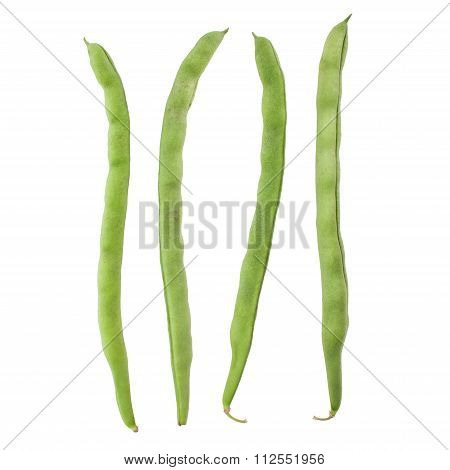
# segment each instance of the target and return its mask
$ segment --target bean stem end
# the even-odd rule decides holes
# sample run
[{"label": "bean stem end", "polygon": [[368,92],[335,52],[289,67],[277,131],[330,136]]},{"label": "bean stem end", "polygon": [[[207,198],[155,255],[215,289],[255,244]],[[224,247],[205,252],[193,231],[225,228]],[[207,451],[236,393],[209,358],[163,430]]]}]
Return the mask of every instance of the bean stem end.
[{"label": "bean stem end", "polygon": [[327,421],[330,420],[335,417],[335,411],[334,413],[331,409],[329,412],[329,416],[327,417],[323,417],[313,416],[313,420],[323,421]]},{"label": "bean stem end", "polygon": [[235,417],[230,414],[230,408],[224,408],[224,413],[231,419],[236,422],[244,424],[248,422],[247,421],[246,419],[239,419]]}]

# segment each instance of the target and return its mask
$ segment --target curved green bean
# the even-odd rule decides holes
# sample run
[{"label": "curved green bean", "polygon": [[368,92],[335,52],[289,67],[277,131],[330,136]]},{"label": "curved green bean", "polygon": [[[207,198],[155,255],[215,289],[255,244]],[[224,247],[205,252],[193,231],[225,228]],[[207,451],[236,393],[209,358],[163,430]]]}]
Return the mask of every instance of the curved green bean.
[{"label": "curved green bean", "polygon": [[183,260],[184,251],[181,230],[182,219],[181,184],[183,167],[182,160],[182,152],[185,139],[187,114],[193,100],[199,79],[228,30],[220,32],[210,32],[200,39],[181,64],[166,104],[163,122],[160,146],[159,187],[159,220],[160,256],[167,314],[171,355],[171,361],[177,405],[177,417],[179,426],[186,424],[189,410],[189,382],[192,357],[192,345],[187,283]]},{"label": "curved green bean", "polygon": [[330,409],[328,418],[313,418],[326,421],[334,417],[340,406],[342,397],[342,366],[341,361],[342,351],[348,327],[348,288],[343,244],[340,232],[339,203],[339,149],[341,137],[340,124],[340,109],[342,70],[347,50],[347,26],[350,16],[332,29],[326,40],[319,68],[319,74],[317,98],[316,182],[317,218],[316,222],[321,272],[322,292],[322,340],[327,376],[330,401]]},{"label": "curved green bean", "polygon": [[106,111],[109,124],[108,139],[108,150],[109,170],[105,192],[105,200],[100,243],[100,255],[98,269],[98,317],[103,349],[112,373],[115,387],[117,403],[123,422],[135,432],[139,431],[135,422],[130,393],[130,386],[127,355],[122,330],[121,307],[121,271],[123,252],[124,229],[127,209],[128,189],[130,169],[130,122],[125,93],[121,79],[112,60],[103,47],[85,40],[89,54],[91,66],[98,82],[104,90]]},{"label": "curved green bean", "polygon": [[254,35],[255,41],[255,56],[257,68],[263,88],[262,106],[263,128],[261,151],[261,174],[259,179],[257,204],[249,235],[248,248],[241,268],[239,288],[230,333],[232,352],[231,364],[222,399],[225,414],[236,421],[245,422],[230,415],[230,407],[240,382],[251,347],[259,299],[271,247],[275,222],[282,186],[285,148],[286,108],[285,87],[284,78],[276,52],[268,39]]}]

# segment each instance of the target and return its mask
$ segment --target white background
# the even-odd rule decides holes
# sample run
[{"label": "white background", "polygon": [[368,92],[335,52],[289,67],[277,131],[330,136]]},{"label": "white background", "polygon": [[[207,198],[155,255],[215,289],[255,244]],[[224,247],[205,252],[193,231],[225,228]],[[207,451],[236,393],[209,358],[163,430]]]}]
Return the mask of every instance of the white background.
[{"label": "white background", "polygon": [[[140,432],[134,435],[122,424],[116,407],[110,372],[101,355],[1,454],[4,468],[124,468],[123,456],[182,455],[240,456],[247,466],[255,453],[324,453],[327,468],[448,468],[448,452],[350,355],[344,352],[344,398],[337,419],[326,423],[314,422],[311,415],[327,413],[328,401],[319,325],[269,273],[264,283],[251,354],[232,408],[236,415],[248,417],[248,425],[238,425],[222,415],[221,396],[230,360],[229,331],[244,248],[239,244],[228,250],[223,244],[213,250],[188,249],[185,261],[200,255],[188,269],[194,355],[191,379],[191,406],[188,427],[177,427],[164,301],[161,295],[126,331],[134,408]],[[6,0],[7,7],[102,101],[102,92],[93,75],[82,38],[103,44],[114,60],[125,85],[134,133],[157,155],[163,109],[179,64],[202,33],[230,26],[230,30],[201,79],[189,117],[184,182],[195,195],[183,194],[195,205],[202,201],[254,201],[259,170],[261,88],[254,63],[252,30],[273,40],[286,77],[288,112],[286,160],[291,160],[315,135],[315,99],[319,58],[329,29],[352,12],[341,102],[345,105],[446,5],[442,2],[233,1],[108,1]],[[449,381],[450,273],[450,91],[450,7],[407,48],[343,113],[341,157],[342,227],[350,289],[348,348],[448,447],[450,443]],[[0,5],[0,180],[1,443],[3,447],[98,353],[96,272],[104,183],[107,171],[106,144],[107,123],[103,107]],[[162,289],[158,250],[139,250],[139,201],[157,201],[157,161],[133,139],[131,174],[123,272],[123,319],[128,321]],[[282,202],[312,200],[303,222],[310,249],[286,247],[272,251],[269,268],[319,318],[321,310],[320,277],[315,230],[314,143],[286,170]],[[217,230],[225,232],[225,214],[221,211]],[[240,215],[235,211],[235,232],[239,233]]]}]

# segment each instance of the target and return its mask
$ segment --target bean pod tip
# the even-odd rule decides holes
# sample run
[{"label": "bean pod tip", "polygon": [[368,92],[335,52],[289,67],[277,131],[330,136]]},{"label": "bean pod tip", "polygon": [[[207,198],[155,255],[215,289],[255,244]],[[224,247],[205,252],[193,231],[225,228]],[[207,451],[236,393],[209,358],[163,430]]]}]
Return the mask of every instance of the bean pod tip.
[{"label": "bean pod tip", "polygon": [[248,422],[247,421],[246,419],[239,419],[235,417],[230,414],[230,408],[224,408],[224,413],[231,419],[236,422],[244,424]]},{"label": "bean pod tip", "polygon": [[313,420],[322,421],[326,421],[330,420],[335,417],[335,415],[336,413],[331,410],[329,412],[329,416],[327,417],[323,417],[313,416]]}]

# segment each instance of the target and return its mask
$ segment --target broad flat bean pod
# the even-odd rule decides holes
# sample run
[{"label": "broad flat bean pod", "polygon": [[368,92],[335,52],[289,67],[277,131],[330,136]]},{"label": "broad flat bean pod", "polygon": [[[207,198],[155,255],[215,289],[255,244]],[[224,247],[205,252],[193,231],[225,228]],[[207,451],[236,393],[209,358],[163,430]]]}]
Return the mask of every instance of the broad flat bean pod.
[{"label": "broad flat bean pod", "polygon": [[131,398],[127,355],[122,330],[121,307],[121,271],[123,252],[124,231],[127,208],[128,191],[130,168],[130,119],[123,84],[112,59],[102,46],[85,41],[89,54],[91,66],[98,81],[104,91],[106,112],[109,123],[108,140],[108,149],[109,171],[105,190],[104,209],[100,242],[100,255],[98,269],[98,319],[104,353],[110,366],[114,382],[118,407],[123,421],[133,431],[138,431],[135,421]]},{"label": "broad flat bean pod", "polygon": [[230,407],[242,377],[251,346],[259,299],[270,253],[275,222],[282,186],[284,163],[286,123],[286,103],[284,78],[275,49],[268,39],[254,35],[256,64],[263,89],[262,105],[263,129],[261,152],[261,172],[258,187],[257,204],[249,235],[248,248],[241,268],[239,288],[230,333],[232,356],[230,368],[223,395],[223,410],[232,419],[239,422],[246,422],[233,417],[230,413]]},{"label": "broad flat bean pod", "polygon": [[342,366],[341,361],[342,351],[348,327],[348,288],[343,244],[340,232],[339,170],[339,149],[341,137],[340,114],[341,88],[342,72],[347,49],[347,26],[348,18],[334,27],[327,37],[320,62],[317,97],[316,181],[317,217],[316,221],[322,285],[322,340],[327,376],[330,401],[329,417],[314,419],[327,420],[335,416],[341,404],[342,394]]},{"label": "broad flat bean pod", "polygon": [[187,422],[189,406],[189,387],[192,352],[191,325],[187,283],[183,260],[184,252],[181,230],[182,219],[181,186],[183,167],[182,154],[186,133],[187,114],[193,100],[199,79],[226,34],[226,31],[208,33],[200,39],[181,64],[166,104],[160,145],[159,186],[159,226],[160,256],[168,323],[172,369],[176,395],[178,424],[183,426]]}]

